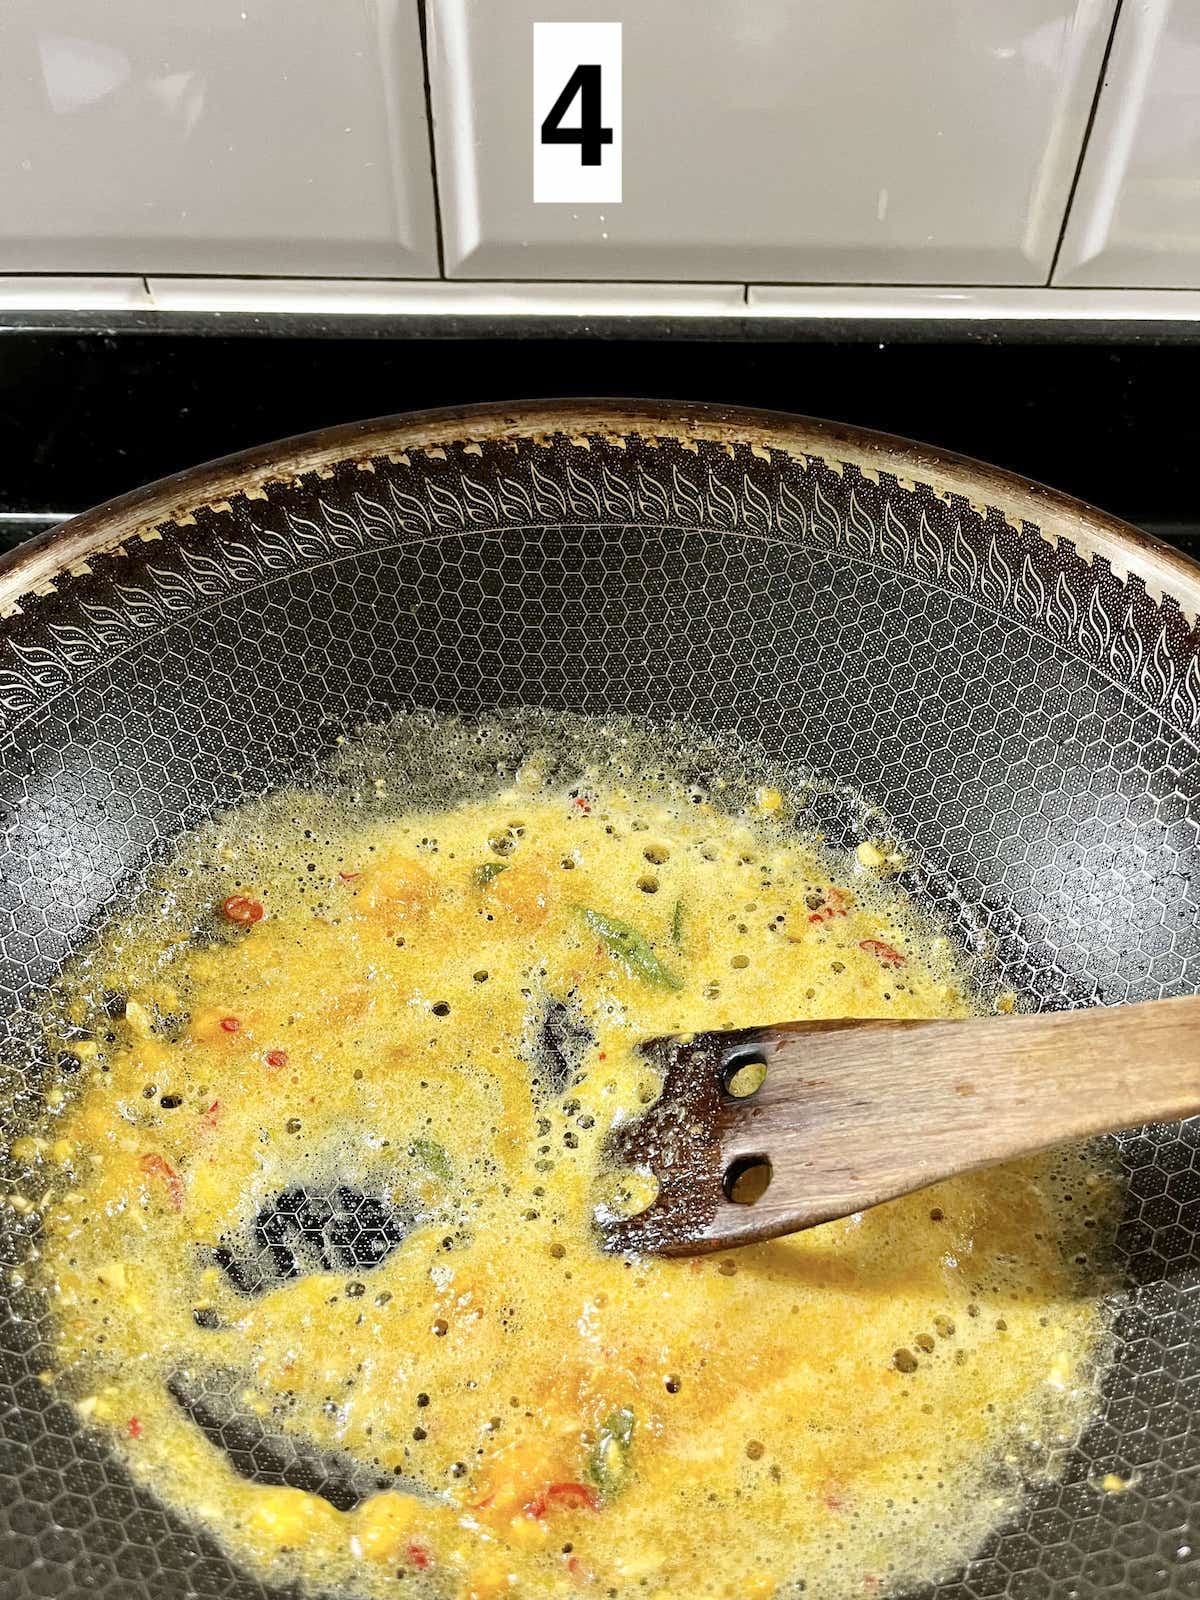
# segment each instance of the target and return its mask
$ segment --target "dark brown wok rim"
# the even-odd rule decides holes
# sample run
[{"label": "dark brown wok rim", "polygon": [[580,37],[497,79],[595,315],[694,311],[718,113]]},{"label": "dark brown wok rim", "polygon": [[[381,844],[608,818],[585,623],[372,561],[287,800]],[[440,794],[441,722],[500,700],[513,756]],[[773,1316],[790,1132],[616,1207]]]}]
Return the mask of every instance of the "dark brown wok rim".
[{"label": "dark brown wok rim", "polygon": [[1030,524],[1051,541],[1066,537],[1086,559],[1103,558],[1119,578],[1139,578],[1155,599],[1172,598],[1193,622],[1200,616],[1200,566],[1132,526],[1042,484],[956,454],[870,430],[777,412],[678,401],[577,400],[492,404],[409,413],[324,429],[219,459],[172,476],[105,503],[0,558],[0,616],[13,613],[25,598],[53,588],[57,578],[104,552],[119,557],[122,545],[205,506],[219,507],[238,494],[259,494],[269,485],[401,452],[465,444],[527,440],[546,444],[557,437],[705,441],[816,458],[894,475],[904,484],[922,483],[941,496],[959,495],[978,509],[995,508],[1013,525]]}]

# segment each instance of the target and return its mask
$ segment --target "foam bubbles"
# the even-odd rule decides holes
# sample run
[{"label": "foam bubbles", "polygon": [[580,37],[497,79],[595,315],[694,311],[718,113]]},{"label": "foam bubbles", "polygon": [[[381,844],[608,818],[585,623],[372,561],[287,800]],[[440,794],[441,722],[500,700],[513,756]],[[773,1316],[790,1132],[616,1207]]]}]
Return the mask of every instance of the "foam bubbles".
[{"label": "foam bubbles", "polygon": [[[24,1186],[45,1214],[43,1284],[54,1288],[57,1387],[153,1492],[204,1523],[262,1577],[371,1594],[474,1591],[576,1594],[580,1570],[613,1595],[810,1592],[837,1600],[932,1577],[961,1561],[1014,1506],[1026,1477],[1053,1474],[1088,1416],[1106,1349],[1097,1264],[1110,1229],[1112,1182],[1092,1154],[1074,1152],[973,1176],[789,1240],[695,1262],[613,1259],[596,1251],[590,1222],[608,1129],[659,1093],[635,1047],[645,1037],[795,1017],[959,1015],[993,1001],[985,966],[960,955],[969,914],[865,803],[829,790],[735,743],[622,724],[525,713],[480,724],[415,715],[347,742],[308,782],[214,820],[147,876],[48,1001],[34,1054],[59,1101],[32,1119]],[[248,1479],[219,1441],[233,1427],[258,1429],[275,1478]],[[897,857],[895,874],[860,870],[866,823]],[[264,907],[261,919],[223,914],[230,897]],[[825,838],[799,831],[818,797]]]}]

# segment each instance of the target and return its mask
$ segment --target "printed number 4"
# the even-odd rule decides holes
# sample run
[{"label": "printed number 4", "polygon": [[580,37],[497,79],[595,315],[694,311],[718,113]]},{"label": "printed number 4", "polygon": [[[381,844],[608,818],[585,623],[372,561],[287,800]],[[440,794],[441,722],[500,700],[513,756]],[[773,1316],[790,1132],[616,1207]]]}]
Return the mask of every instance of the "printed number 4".
[{"label": "printed number 4", "polygon": [[[601,67],[597,64],[577,66],[541,125],[541,143],[546,144],[579,144],[581,165],[596,166],[601,165],[602,147],[613,143],[613,129],[601,125]],[[578,127],[562,127],[562,120],[577,95],[580,99],[580,122]]]}]

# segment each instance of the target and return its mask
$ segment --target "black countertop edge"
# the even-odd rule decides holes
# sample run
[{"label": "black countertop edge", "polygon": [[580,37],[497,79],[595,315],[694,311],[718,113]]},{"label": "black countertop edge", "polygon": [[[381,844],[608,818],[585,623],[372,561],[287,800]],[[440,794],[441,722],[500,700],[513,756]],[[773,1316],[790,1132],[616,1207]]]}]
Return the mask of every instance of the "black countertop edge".
[{"label": "black countertop edge", "polygon": [[693,341],[752,344],[887,344],[1187,346],[1200,343],[1200,319],[991,318],[738,315],[703,316],[435,313],[417,315],[152,311],[0,311],[0,336],[34,334],[207,336],[256,338],[401,341],[464,340]]},{"label": "black countertop edge", "polygon": [[1022,343],[1012,332],[943,324],[936,340],[907,323],[892,342],[886,326],[856,324],[847,338],[827,321],[808,339],[781,321],[678,319],[669,338],[654,339],[657,321],[628,318],[570,324],[571,337],[554,337],[562,319],[486,323],[471,315],[446,324],[423,317],[376,325],[357,317],[337,318],[331,335],[291,317],[223,320],[187,335],[174,315],[120,322],[97,317],[95,330],[11,328],[0,342],[0,506],[9,540],[22,534],[18,517],[84,508],[204,460],[349,420],[440,406],[577,396],[691,400],[789,411],[874,428],[987,461],[1056,487],[1177,542],[1190,542],[1200,521],[1200,408],[1190,404],[1200,367],[1195,339],[1161,338],[1145,323],[1136,341],[1094,337],[1073,344],[1045,336]]}]

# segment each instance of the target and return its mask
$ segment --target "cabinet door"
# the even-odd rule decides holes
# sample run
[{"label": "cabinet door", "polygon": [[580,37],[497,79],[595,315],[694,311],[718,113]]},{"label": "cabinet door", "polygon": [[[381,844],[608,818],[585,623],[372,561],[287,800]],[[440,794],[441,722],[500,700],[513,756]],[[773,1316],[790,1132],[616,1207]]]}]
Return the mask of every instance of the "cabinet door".
[{"label": "cabinet door", "polygon": [[1055,276],[1056,285],[1200,287],[1200,9],[1195,0],[1139,0],[1121,13]]},{"label": "cabinet door", "polygon": [[[613,0],[603,6],[584,0],[429,0],[431,86],[448,271],[452,276],[825,282],[1046,283],[1109,32],[1115,0]],[[532,29],[534,21],[595,21],[623,23],[623,201],[618,204],[533,204]]]},{"label": "cabinet door", "polygon": [[436,275],[437,251],[417,0],[372,0],[351,4],[321,0],[4,0],[0,36],[0,271],[271,274]]}]

